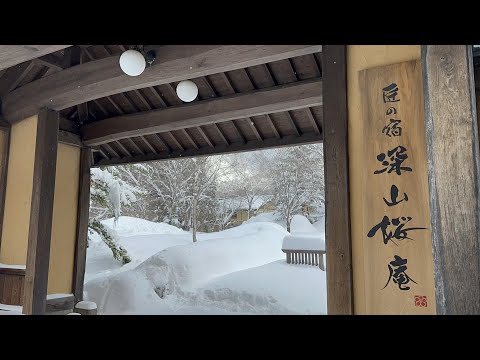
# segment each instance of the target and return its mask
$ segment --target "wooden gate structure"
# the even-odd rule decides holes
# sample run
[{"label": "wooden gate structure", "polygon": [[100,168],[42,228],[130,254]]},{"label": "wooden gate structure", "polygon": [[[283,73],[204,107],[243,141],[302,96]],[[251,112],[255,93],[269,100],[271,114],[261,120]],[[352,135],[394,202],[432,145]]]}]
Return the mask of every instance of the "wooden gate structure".
[{"label": "wooden gate structure", "polygon": [[[118,59],[131,45],[0,45],[0,266],[25,268],[22,302],[24,314],[45,314],[47,294],[74,293],[76,301],[82,300],[88,226],[90,167],[219,154],[320,142],[324,142],[325,153],[328,314],[425,313],[450,314],[480,314],[480,282],[478,146],[474,72],[471,46],[437,46],[255,45],[141,45],[142,49],[155,51],[156,59],[140,76],[131,77],[122,72]],[[375,225],[373,215],[384,206],[369,201],[372,191],[382,192],[393,177],[385,177],[374,186],[366,170],[376,162],[367,157],[384,145],[396,144],[400,118],[404,125],[402,146],[416,151],[409,158],[418,174],[404,176],[389,200],[398,204],[407,192],[415,195],[400,205],[405,211],[415,208],[424,223],[416,225],[410,214],[391,213],[388,226],[374,234],[363,226]],[[185,105],[177,96],[174,88],[181,80],[193,80],[200,91],[196,100]],[[369,132],[380,113],[393,113],[392,106],[398,106],[386,127],[389,139]],[[413,246],[402,234],[421,227],[429,231],[417,230]],[[11,281],[4,276],[0,292],[9,293]],[[423,254],[422,260],[410,258],[407,271],[406,254]]]}]

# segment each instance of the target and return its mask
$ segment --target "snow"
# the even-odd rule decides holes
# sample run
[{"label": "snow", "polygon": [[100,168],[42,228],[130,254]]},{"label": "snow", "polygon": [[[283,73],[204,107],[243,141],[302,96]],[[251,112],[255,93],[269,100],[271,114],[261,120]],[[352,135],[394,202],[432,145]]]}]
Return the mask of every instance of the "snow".
[{"label": "snow", "polygon": [[245,224],[263,222],[274,223],[286,228],[286,222],[282,220],[279,220],[278,214],[274,212],[264,212],[266,213],[261,213],[257,215],[252,217],[248,220],[243,223]]},{"label": "snow", "polygon": [[0,263],[0,268],[17,269],[21,269],[25,270],[26,268],[26,266],[24,265],[12,265]]},{"label": "snow", "polygon": [[66,315],[80,315],[82,314],[71,312],[73,313],[69,313]]},{"label": "snow", "polygon": [[136,235],[167,234],[183,234],[188,233],[176,227],[163,223],[157,223],[133,217],[125,216],[120,216],[115,227],[114,225],[114,217],[100,222],[104,225],[117,232],[118,235],[124,237]]},{"label": "snow", "polygon": [[75,308],[86,310],[92,310],[97,309],[97,305],[93,302],[89,301],[79,301],[75,306]]},{"label": "snow", "polygon": [[71,297],[74,295],[72,294],[64,294],[58,293],[60,294],[53,294],[47,295],[47,300],[62,298],[67,297]]},{"label": "snow", "polygon": [[325,243],[323,238],[316,234],[303,234],[301,235],[287,235],[283,240],[282,249],[289,250],[304,250],[321,251],[325,251]]},{"label": "snow", "polygon": [[296,215],[292,218],[291,225],[291,235],[287,235],[283,240],[282,249],[289,250],[314,250],[325,251],[325,233],[320,230],[320,231],[313,225],[310,222],[306,217],[300,215]]},{"label": "snow", "polygon": [[22,313],[23,306],[12,305],[2,304],[0,302],[0,312],[1,314],[1,310],[16,312],[18,312]]},{"label": "snow", "polygon": [[[152,223],[145,220],[121,216],[117,225],[120,245],[124,247],[132,258],[132,262],[123,266],[112,258],[109,248],[97,239],[92,241],[87,251],[86,283],[84,289],[84,300],[96,302],[99,314],[326,314],[325,272],[314,266],[286,264],[285,256],[281,250],[283,238],[289,234],[281,225],[265,221],[251,221],[221,232],[198,234],[198,241],[193,243],[191,234],[168,225]],[[260,214],[256,220],[267,220],[273,214]],[[113,226],[113,218],[103,223]],[[148,230],[156,232],[147,234]]]}]

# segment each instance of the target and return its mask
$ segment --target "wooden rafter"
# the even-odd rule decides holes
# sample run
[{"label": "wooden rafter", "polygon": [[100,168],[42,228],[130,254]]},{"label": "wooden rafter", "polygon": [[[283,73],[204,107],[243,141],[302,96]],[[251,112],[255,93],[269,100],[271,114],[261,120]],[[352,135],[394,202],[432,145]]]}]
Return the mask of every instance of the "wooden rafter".
[{"label": "wooden rafter", "polygon": [[115,157],[120,157],[120,156],[114,148],[109,144],[103,144],[103,145],[109,153],[113,155]]},{"label": "wooden rafter", "polygon": [[184,151],[184,147],[182,146],[178,140],[173,134],[172,132],[168,131],[169,132],[165,132],[171,137],[172,140],[178,148],[182,151]]},{"label": "wooden rafter", "polygon": [[219,136],[226,146],[230,145],[229,141],[227,139],[218,125],[214,123],[212,125],[216,130],[219,135]]},{"label": "wooden rafter", "polygon": [[116,144],[126,156],[131,157],[132,155],[128,149],[119,141],[114,142],[116,143]]},{"label": "wooden rafter", "polygon": [[252,140],[245,143],[241,142],[232,143],[228,146],[224,145],[217,145],[213,148],[209,147],[203,147],[199,149],[192,148],[184,151],[178,150],[172,151],[171,153],[149,154],[120,159],[118,158],[107,160],[99,160],[94,166],[96,167],[101,166],[145,162],[159,160],[165,160],[178,158],[182,158],[220,154],[224,154],[279,147],[301,144],[316,143],[323,141],[322,136],[311,133],[302,135],[299,137],[292,135],[286,136],[281,139],[271,138],[262,141],[256,140]]},{"label": "wooden rafter", "polygon": [[16,65],[33,59],[38,58],[47,54],[55,52],[71,46],[72,45],[0,45],[0,70],[8,68]]},{"label": "wooden rafter", "polygon": [[159,142],[163,148],[164,148],[166,152],[170,153],[172,150],[170,146],[163,140],[159,134],[153,134]]},{"label": "wooden rafter", "polygon": [[288,110],[285,114],[287,118],[287,120],[290,126],[294,131],[297,136],[300,136],[301,134],[301,133],[298,127],[292,117],[289,111]]},{"label": "wooden rafter", "polygon": [[180,130],[182,133],[195,148],[196,149],[198,150],[199,148],[198,144],[193,139],[185,128],[183,128]]},{"label": "wooden rafter", "polygon": [[246,139],[244,135],[239,127],[236,123],[235,120],[232,120],[231,123],[235,129],[240,139],[241,138],[244,144],[245,142],[246,144]]},{"label": "wooden rafter", "polygon": [[227,46],[213,45],[183,46],[177,45],[167,45],[158,49],[158,56],[162,56],[162,61],[156,62],[145,70],[142,76],[132,77],[124,74],[118,65],[119,56],[111,56],[69,68],[28,84],[12,92],[5,97],[3,105],[4,116],[6,120],[12,123],[37,113],[43,107],[47,105],[54,110],[60,110],[99,98],[136,89],[179,81],[257,65],[321,51],[321,45],[231,45]]},{"label": "wooden rafter", "polygon": [[266,114],[265,116],[268,124],[269,124],[271,128],[274,133],[275,137],[280,138],[281,138],[281,136],[271,118],[269,114]]},{"label": "wooden rafter", "polygon": [[196,128],[199,132],[203,138],[207,143],[210,147],[214,147],[214,145],[211,140],[203,130],[200,126],[196,127]]},{"label": "wooden rafter", "polygon": [[320,134],[321,132],[321,131],[310,108],[307,108],[305,112],[315,132],[315,133]]},{"label": "wooden rafter", "polygon": [[144,153],[144,151],[137,145],[133,139],[129,138],[127,140],[131,145],[132,146],[134,147],[137,152],[143,155]]},{"label": "wooden rafter", "polygon": [[259,140],[263,140],[263,138],[259,131],[258,130],[255,124],[253,119],[249,117],[244,120],[251,129],[258,141]]},{"label": "wooden rafter", "polygon": [[96,145],[120,139],[129,137],[182,129],[194,126],[200,126],[225,121],[309,107],[322,105],[322,85],[320,79],[314,79],[261,90],[202,101],[187,105],[125,115],[99,121],[83,126],[82,131],[82,137],[85,145]]},{"label": "wooden rafter", "polygon": [[8,93],[16,88],[23,80],[27,74],[31,71],[35,64],[31,61],[29,62],[22,63],[10,68],[8,68],[0,79],[0,97],[2,97]]},{"label": "wooden rafter", "polygon": [[147,146],[150,150],[152,152],[156,154],[158,154],[158,152],[156,148],[143,136],[140,136],[140,138]]}]

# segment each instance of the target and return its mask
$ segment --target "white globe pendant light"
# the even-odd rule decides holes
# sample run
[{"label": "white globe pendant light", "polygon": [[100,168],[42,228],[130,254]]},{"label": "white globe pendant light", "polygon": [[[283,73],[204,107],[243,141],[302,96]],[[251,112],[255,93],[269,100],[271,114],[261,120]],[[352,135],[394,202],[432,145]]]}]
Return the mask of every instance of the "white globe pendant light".
[{"label": "white globe pendant light", "polygon": [[123,72],[130,76],[137,76],[143,73],[146,66],[146,62],[144,57],[139,51],[133,50],[128,50],[123,52],[119,59],[120,66]]},{"label": "white globe pendant light", "polygon": [[189,102],[194,101],[198,94],[198,88],[194,82],[189,80],[184,80],[186,81],[182,81],[177,85],[176,92],[179,98],[184,102]]}]

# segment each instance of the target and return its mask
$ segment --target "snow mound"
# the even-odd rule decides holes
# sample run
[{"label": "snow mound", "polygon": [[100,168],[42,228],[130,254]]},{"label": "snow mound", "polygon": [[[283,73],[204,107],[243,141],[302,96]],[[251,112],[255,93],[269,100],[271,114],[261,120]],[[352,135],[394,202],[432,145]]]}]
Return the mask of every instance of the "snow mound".
[{"label": "snow mound", "polygon": [[186,232],[174,226],[164,223],[159,223],[153,222],[138,218],[126,216],[120,216],[115,227],[114,224],[114,218],[110,218],[102,221],[102,224],[116,231],[118,235],[124,237],[136,235],[167,234],[185,234]]},{"label": "snow mound", "polygon": [[306,217],[300,215],[296,215],[292,218],[291,225],[291,235],[287,235],[283,240],[282,249],[295,250],[321,250],[325,251],[325,233],[318,231],[316,227],[314,227]]},{"label": "snow mound", "polygon": [[317,229],[313,226],[307,218],[301,215],[294,215],[291,221],[291,223],[290,230],[291,234],[304,233],[316,233]]},{"label": "snow mound", "polygon": [[[273,262],[284,258],[281,248],[282,238],[289,233],[279,225],[264,223],[252,223],[214,234],[205,234],[203,241],[170,247],[152,256],[132,270],[126,271],[107,277],[93,279],[85,285],[86,299],[97,303],[99,313],[171,313],[176,311],[175,307],[193,306],[208,309],[213,305],[224,311],[249,312],[256,306],[260,310],[268,313],[281,312],[280,306],[267,297],[256,297],[251,294],[226,290],[222,293],[217,291],[196,292],[195,289],[220,276]],[[219,301],[226,297],[231,298],[231,302]],[[240,300],[237,304],[234,299]]]},{"label": "snow mound", "polygon": [[254,223],[264,222],[277,224],[283,227],[284,228],[286,228],[286,222],[282,220],[279,219],[278,215],[274,212],[269,212],[265,213],[261,213],[257,215],[250,218],[249,220],[245,221],[242,225]]}]

